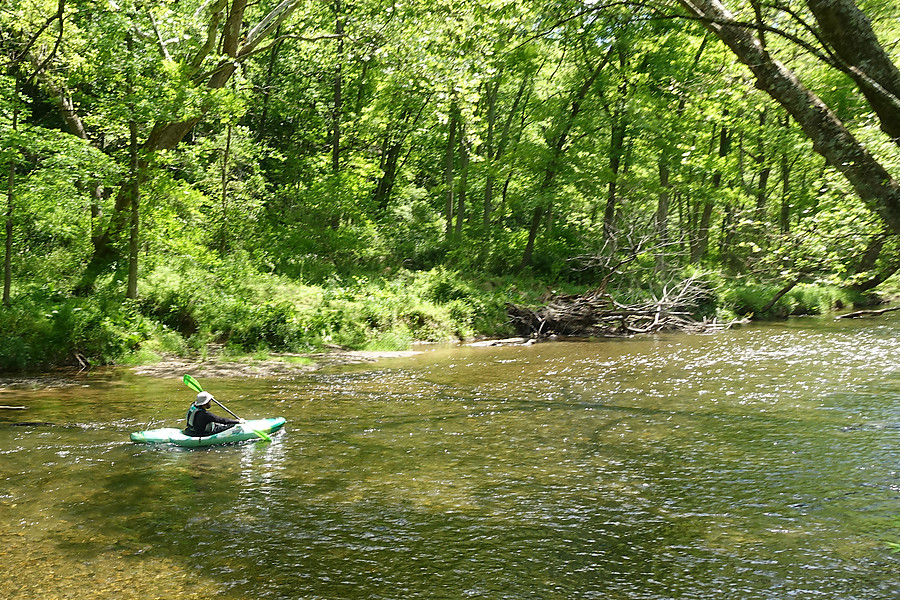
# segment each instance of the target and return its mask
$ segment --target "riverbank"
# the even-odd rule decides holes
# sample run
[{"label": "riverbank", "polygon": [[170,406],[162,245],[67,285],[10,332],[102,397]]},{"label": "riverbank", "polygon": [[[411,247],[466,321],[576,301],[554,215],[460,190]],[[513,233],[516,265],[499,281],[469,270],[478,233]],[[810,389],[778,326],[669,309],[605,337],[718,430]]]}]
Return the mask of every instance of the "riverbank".
[{"label": "riverbank", "polygon": [[[468,276],[442,268],[420,271],[403,270],[371,278],[360,277],[311,285],[256,271],[251,265],[224,263],[205,269],[191,263],[159,266],[146,274],[139,302],[123,301],[111,290],[88,297],[46,293],[45,288],[32,286],[0,314],[0,329],[7,333],[0,341],[0,372],[26,373],[62,366],[85,369],[125,365],[154,375],[178,367],[218,374],[224,372],[251,376],[295,372],[338,361],[363,361],[383,356],[382,352],[406,351],[419,341],[445,343],[476,338],[501,338],[513,335],[605,335],[611,326],[619,333],[631,333],[669,326],[661,317],[660,302],[668,298],[673,317],[726,323],[745,318],[779,318],[800,314],[820,314],[836,308],[862,305],[847,292],[832,285],[797,284],[768,310],[763,310],[779,292],[777,285],[754,284],[715,273],[689,273],[679,286],[609,288],[609,308],[584,315],[584,301],[568,307],[564,320],[559,317],[561,301],[598,295],[592,286],[545,282],[531,277]],[[523,314],[537,317],[530,328],[521,328]],[[623,307],[638,321],[628,323]],[[170,357],[186,357],[169,367]],[[650,306],[649,310],[632,310],[636,306]],[[343,347],[357,352],[328,350]]]},{"label": "riverbank", "polygon": [[7,390],[63,388],[85,384],[84,380],[98,373],[113,371],[129,371],[139,376],[166,379],[180,379],[187,373],[199,378],[245,378],[287,376],[315,371],[324,368],[345,365],[373,363],[381,359],[407,357],[419,354],[420,350],[388,351],[360,351],[335,348],[323,352],[304,354],[272,354],[263,359],[251,356],[229,357],[218,354],[197,358],[169,356],[153,363],[133,366],[123,365],[105,366],[90,370],[80,370],[73,368],[55,368],[38,373],[18,374],[0,374],[0,394]]},{"label": "riverbank", "polygon": [[215,357],[205,359],[171,358],[152,364],[128,367],[137,375],[161,378],[181,378],[185,372],[198,377],[214,378],[219,377],[269,377],[314,371],[326,367],[354,364],[372,363],[380,359],[412,356],[421,352],[416,350],[396,351],[363,351],[335,349],[324,352],[307,354],[280,354],[261,359],[250,357],[234,359]]},{"label": "riverbank", "polygon": [[[139,376],[166,379],[181,379],[185,373],[200,378],[247,378],[289,376],[336,366],[373,363],[383,359],[404,358],[421,354],[425,350],[352,350],[340,348],[332,348],[322,352],[299,354],[288,353],[278,354],[269,354],[262,358],[251,356],[227,357],[218,352],[205,357],[187,358],[171,355],[150,364],[105,366],[92,371],[69,368],[55,368],[41,373],[24,375],[0,374],[0,394],[6,390],[37,389],[57,388],[83,384],[83,380],[93,373],[114,370],[127,370]],[[527,345],[537,343],[534,339],[515,337],[498,339],[483,339],[463,343],[472,346]]]}]

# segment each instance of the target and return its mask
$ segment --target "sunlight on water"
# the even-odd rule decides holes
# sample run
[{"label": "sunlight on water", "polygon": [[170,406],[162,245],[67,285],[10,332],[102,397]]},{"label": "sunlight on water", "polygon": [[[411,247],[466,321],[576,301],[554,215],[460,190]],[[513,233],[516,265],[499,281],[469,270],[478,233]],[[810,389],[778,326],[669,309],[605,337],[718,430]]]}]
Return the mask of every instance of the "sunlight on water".
[{"label": "sunlight on water", "polygon": [[900,592],[899,555],[890,554],[885,541],[900,541],[900,444],[900,320],[880,319],[865,323],[810,320],[704,336],[675,335],[595,342],[566,342],[509,348],[436,348],[414,357],[284,379],[210,380],[203,384],[242,416],[286,416],[289,425],[272,442],[189,450],[128,443],[129,431],[179,423],[193,395],[176,380],[152,380],[117,371],[92,375],[67,386],[0,390],[0,403],[29,405],[29,412],[0,414],[0,508],[8,524],[0,533],[0,590],[16,590],[7,597],[186,598],[372,599],[443,598],[635,599],[656,598],[889,598]]}]

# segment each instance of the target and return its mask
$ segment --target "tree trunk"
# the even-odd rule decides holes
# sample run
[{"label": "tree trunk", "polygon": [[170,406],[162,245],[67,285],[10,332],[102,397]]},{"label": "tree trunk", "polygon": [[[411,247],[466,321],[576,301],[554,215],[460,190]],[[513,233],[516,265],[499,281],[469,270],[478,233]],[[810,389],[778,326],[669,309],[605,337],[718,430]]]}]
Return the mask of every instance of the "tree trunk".
[{"label": "tree trunk", "polygon": [[900,145],[900,71],[877,39],[868,18],[852,0],[807,0],[806,3],[814,15],[819,27],[820,38],[830,46],[844,64],[844,70],[854,81],[880,120],[882,130],[891,138],[894,143]]},{"label": "tree trunk", "polygon": [[465,219],[466,211],[466,198],[468,181],[469,159],[469,154],[466,142],[465,126],[460,118],[458,135],[460,163],[460,174],[457,198],[457,212],[455,232],[455,238],[458,242],[462,240],[463,223]]},{"label": "tree trunk", "polygon": [[[138,127],[134,102],[133,72],[130,66],[126,70],[128,105],[130,113],[128,126],[129,130],[129,181],[130,195],[128,274],[126,297],[132,299],[137,299],[138,258],[139,248],[139,223],[140,189],[139,162]],[[134,56],[133,39],[129,33],[126,42],[129,61],[133,61]]]},{"label": "tree trunk", "polygon": [[402,146],[400,142],[391,140],[391,133],[387,132],[382,146],[384,149],[381,156],[379,165],[382,175],[379,177],[378,182],[374,195],[374,201],[380,213],[387,211],[389,198],[392,191],[396,176],[397,168],[402,150]]},{"label": "tree trunk", "polygon": [[611,175],[608,185],[607,201],[604,212],[603,231],[604,242],[609,242],[613,238],[615,231],[615,222],[617,199],[617,188],[619,173],[624,153],[626,134],[624,108],[626,89],[624,82],[620,88],[620,96],[617,108],[611,115],[610,146],[609,164]]},{"label": "tree trunk", "polygon": [[670,171],[667,159],[667,154],[663,153],[660,157],[658,165],[660,188],[657,200],[657,208],[655,218],[655,227],[660,250],[656,255],[656,271],[659,273],[665,270],[665,249],[668,244],[669,238],[668,228],[669,212],[669,208],[671,197],[671,187],[669,179]]},{"label": "tree trunk", "polygon": [[[692,242],[690,261],[696,263],[702,260],[707,254],[709,242],[709,233],[713,215],[714,199],[707,198],[703,200],[702,210]],[[729,154],[731,146],[731,135],[725,121],[729,114],[726,109],[723,113],[723,121],[717,135],[718,143],[717,155],[720,159],[725,157]],[[718,168],[714,173],[712,179],[713,190],[719,189],[722,184],[722,172]]]},{"label": "tree trunk", "polygon": [[337,59],[334,78],[333,89],[332,134],[332,173],[338,173],[340,169],[340,151],[342,100],[342,73],[343,51],[344,42],[343,37],[344,25],[342,11],[341,0],[334,0],[334,8],[336,21],[335,26],[336,35],[341,36],[338,40]]},{"label": "tree trunk", "polygon": [[129,123],[130,185],[129,246],[128,277],[126,298],[136,299],[138,295],[137,289],[139,242],[139,221],[140,193],[139,154],[137,124],[132,117]]},{"label": "tree trunk", "polygon": [[2,300],[3,306],[9,306],[11,302],[11,286],[12,272],[11,265],[13,246],[13,220],[15,201],[15,182],[16,170],[14,158],[10,158],[8,175],[7,206],[5,224],[5,244],[4,267],[4,279]]},{"label": "tree trunk", "polygon": [[445,150],[444,165],[445,189],[445,237],[447,240],[451,239],[453,232],[454,190],[454,154],[456,145],[455,138],[457,129],[458,117],[458,111],[455,104],[451,106],[450,119],[448,126],[448,138]]},{"label": "tree trunk", "polygon": [[[15,202],[16,176],[16,158],[17,152],[11,152],[8,171],[7,206],[5,224],[4,280],[3,285],[2,304],[8,307],[11,303],[11,288],[12,270],[11,266],[13,247],[13,221]],[[13,96],[13,108],[11,124],[11,128],[14,132],[18,130],[19,104],[18,99],[20,79],[17,73],[14,77]]]},{"label": "tree trunk", "polygon": [[229,165],[232,137],[232,130],[233,126],[229,123],[227,127],[225,147],[223,151],[220,183],[221,189],[221,217],[222,221],[220,226],[219,243],[219,252],[221,257],[224,257],[228,247],[228,201]]},{"label": "tree trunk", "polygon": [[390,124],[384,134],[383,141],[380,148],[381,152],[379,167],[381,173],[373,197],[375,203],[380,213],[384,213],[387,209],[398,172],[412,150],[411,146],[402,162],[400,159],[403,151],[403,143],[419,121],[424,110],[429,105],[427,96],[421,103],[415,115],[413,115],[414,107],[405,105],[398,118]]},{"label": "tree trunk", "polygon": [[[778,101],[798,123],[812,142],[814,150],[825,158],[829,165],[836,169],[848,180],[865,204],[873,211],[880,215],[894,232],[900,233],[900,184],[874,156],[848,131],[840,119],[820,98],[805,87],[791,70],[770,56],[760,41],[751,31],[735,22],[732,16],[718,0],[680,0],[681,4],[694,16],[698,18],[733,51],[740,61],[747,65],[755,77],[758,87]],[[847,4],[840,0],[833,0],[838,4]]]},{"label": "tree trunk", "polygon": [[[257,127],[257,132],[256,139],[261,140],[265,139],[268,129],[268,114],[275,68],[278,61],[278,54],[283,42],[276,42],[271,49],[267,65],[265,82],[262,92],[262,98],[261,109]],[[280,32],[280,28],[276,32],[275,37],[279,37]]]},{"label": "tree trunk", "polygon": [[766,111],[762,110],[759,116],[759,128],[757,140],[757,153],[754,159],[757,169],[757,183],[755,187],[756,205],[756,217],[758,222],[763,222],[766,211],[768,180],[771,172],[771,168],[767,160],[765,140]]},{"label": "tree trunk", "polygon": [[7,208],[5,218],[5,243],[4,266],[4,279],[2,300],[3,306],[10,306],[11,300],[11,287],[12,271],[11,266],[13,247],[13,220],[15,201],[15,189],[16,169],[14,157],[11,156],[8,173]]},{"label": "tree trunk", "polygon": [[[493,189],[496,183],[496,166],[506,151],[510,141],[512,126],[520,105],[523,106],[523,120],[524,118],[524,106],[528,103],[522,101],[531,80],[527,77],[523,76],[520,83],[516,96],[510,109],[496,144],[493,143],[493,127],[489,128],[489,144],[487,174],[485,184],[484,215],[484,226],[486,235],[490,235],[491,216],[494,212],[493,199]],[[493,94],[489,120],[492,124],[496,118],[496,98],[500,85],[499,78]],[[501,191],[501,207],[505,205],[506,195],[510,181],[508,176]]]},{"label": "tree trunk", "polygon": [[[872,272],[868,279],[855,283],[851,288],[860,293],[867,293],[885,281],[900,269],[900,258],[894,250],[884,253],[884,247],[892,235],[888,233],[882,233],[872,237],[865,251],[853,266],[853,273],[858,274]],[[877,269],[878,260],[882,255],[886,255],[881,268]]]},{"label": "tree trunk", "polygon": [[543,207],[540,205],[534,209],[526,245],[523,255],[521,266],[526,267],[532,265],[533,252],[538,229],[544,214]]},{"label": "tree trunk", "polygon": [[780,299],[800,283],[805,275],[803,272],[797,276],[780,290],[775,295],[765,306],[760,309],[760,313],[764,314],[771,310]]},{"label": "tree trunk", "polygon": [[709,233],[714,205],[713,201],[709,199],[705,199],[702,203],[702,210],[697,223],[696,231],[691,250],[690,259],[691,263],[698,263],[706,254],[708,247],[709,237]]},{"label": "tree trunk", "polygon": [[482,217],[482,229],[485,235],[489,234],[490,228],[490,219],[493,201],[493,190],[495,179],[493,162],[495,153],[494,142],[496,114],[496,101],[502,78],[498,75],[493,85],[488,85],[487,100],[487,125],[484,154],[487,160]]},{"label": "tree trunk", "polygon": [[[787,149],[782,149],[780,157],[781,195],[781,199],[779,219],[779,230],[782,234],[786,234],[790,232],[791,205],[791,168],[794,163],[790,159]],[[785,115],[783,126],[786,130],[789,126],[789,116]]]}]

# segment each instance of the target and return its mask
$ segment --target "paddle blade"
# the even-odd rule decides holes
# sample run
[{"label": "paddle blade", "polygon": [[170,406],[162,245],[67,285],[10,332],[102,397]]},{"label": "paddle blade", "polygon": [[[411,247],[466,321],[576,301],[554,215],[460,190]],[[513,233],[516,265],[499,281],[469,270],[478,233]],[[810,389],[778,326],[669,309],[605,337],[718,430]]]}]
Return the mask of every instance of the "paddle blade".
[{"label": "paddle blade", "polygon": [[190,388],[198,393],[203,391],[201,386],[200,386],[199,382],[190,375],[186,373],[183,378],[184,383]]},{"label": "paddle blade", "polygon": [[259,430],[254,430],[254,433],[261,439],[268,442],[272,442],[271,437],[264,432]]}]

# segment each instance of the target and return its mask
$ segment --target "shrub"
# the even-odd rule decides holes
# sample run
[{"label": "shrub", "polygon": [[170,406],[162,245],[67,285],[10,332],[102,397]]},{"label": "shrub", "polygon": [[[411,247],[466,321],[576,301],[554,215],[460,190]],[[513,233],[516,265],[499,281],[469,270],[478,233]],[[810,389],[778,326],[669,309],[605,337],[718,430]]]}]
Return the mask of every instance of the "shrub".
[{"label": "shrub", "polygon": [[739,315],[753,314],[758,318],[785,318],[789,316],[817,314],[821,314],[852,303],[852,294],[834,286],[821,283],[813,284],[800,283],[779,298],[777,302],[764,313],[763,310],[782,289],[783,285],[744,282],[737,284],[726,284],[720,288],[720,301],[721,305]]},{"label": "shrub", "polygon": [[151,327],[130,304],[116,304],[106,301],[101,295],[87,299],[68,298],[59,302],[41,301],[26,297],[20,298],[10,307],[0,312],[0,327],[6,333],[0,342],[0,370],[20,370],[57,365],[80,365],[85,360],[94,365],[110,364],[135,349],[150,336]]}]

